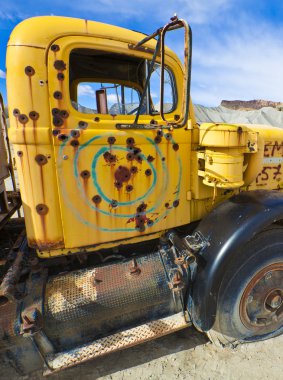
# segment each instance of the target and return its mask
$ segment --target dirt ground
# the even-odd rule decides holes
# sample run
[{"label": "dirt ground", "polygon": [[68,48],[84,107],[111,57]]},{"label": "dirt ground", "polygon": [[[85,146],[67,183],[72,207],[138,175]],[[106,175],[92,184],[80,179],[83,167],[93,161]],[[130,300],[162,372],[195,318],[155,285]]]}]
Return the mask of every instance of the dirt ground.
[{"label": "dirt ground", "polygon": [[[264,342],[242,345],[235,348],[219,348],[211,344],[204,335],[200,334],[191,327],[171,335],[98,359],[48,377],[51,380],[131,380],[142,379],[161,380],[188,379],[201,380],[226,379],[257,380],[262,379],[283,380],[283,336]],[[21,378],[1,363],[0,368],[0,379],[20,380]],[[43,378],[39,372],[24,378],[31,380],[39,380]]]}]

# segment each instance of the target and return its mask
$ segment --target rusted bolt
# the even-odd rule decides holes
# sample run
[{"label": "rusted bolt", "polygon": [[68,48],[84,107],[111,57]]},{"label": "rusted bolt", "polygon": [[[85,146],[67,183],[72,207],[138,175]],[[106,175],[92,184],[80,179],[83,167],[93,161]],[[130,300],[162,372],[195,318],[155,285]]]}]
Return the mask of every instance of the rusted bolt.
[{"label": "rusted bolt", "polygon": [[20,157],[24,156],[23,155],[23,152],[21,151],[17,151],[17,155]]},{"label": "rusted bolt", "polygon": [[116,138],[112,136],[108,137],[108,142],[111,146],[112,145],[116,142]]},{"label": "rusted bolt", "polygon": [[130,171],[132,174],[136,174],[138,170],[136,166],[132,166],[130,169]]},{"label": "rusted bolt", "polygon": [[141,269],[139,267],[135,258],[133,258],[130,268],[130,274],[133,275],[139,275],[141,273]]},{"label": "rusted bolt", "polygon": [[25,114],[20,114],[18,118],[20,122],[20,123],[25,124],[27,123],[29,119],[28,118]]},{"label": "rusted bolt", "polygon": [[73,138],[79,138],[80,136],[80,132],[77,130],[72,130],[70,133]]},{"label": "rusted bolt", "polygon": [[60,127],[65,124],[64,123],[63,119],[57,116],[55,117],[53,117],[53,125],[57,127]]},{"label": "rusted bolt", "polygon": [[14,109],[13,111],[13,115],[16,117],[18,117],[20,113],[20,110],[18,109]]},{"label": "rusted bolt", "polygon": [[79,141],[77,140],[72,140],[70,143],[71,146],[75,147],[79,146]]},{"label": "rusted bolt", "polygon": [[63,97],[62,92],[58,91],[55,91],[53,94],[54,98],[58,100],[61,100]]},{"label": "rusted bolt", "polygon": [[134,138],[130,137],[128,138],[127,138],[126,143],[128,146],[132,146],[136,143],[135,142]]},{"label": "rusted bolt", "polygon": [[59,73],[57,74],[57,78],[59,81],[63,81],[65,77],[64,73]]},{"label": "rusted bolt", "polygon": [[113,199],[110,204],[111,207],[113,208],[117,208],[118,206],[118,201]]},{"label": "rusted bolt", "polygon": [[54,66],[56,70],[62,70],[62,71],[66,69],[66,65],[63,60],[57,60],[54,62]]},{"label": "rusted bolt", "polygon": [[133,191],[133,186],[132,185],[128,185],[126,186],[126,190],[129,194],[129,192]]},{"label": "rusted bolt", "polygon": [[179,149],[179,144],[175,143],[173,145],[173,149],[174,151],[178,151]]},{"label": "rusted bolt", "polygon": [[51,45],[51,50],[54,52],[58,52],[60,49],[59,45],[55,44]]},{"label": "rusted bolt", "polygon": [[37,213],[41,215],[45,215],[47,214],[49,210],[48,206],[47,206],[44,204],[38,204],[36,207],[36,209]]},{"label": "rusted bolt", "polygon": [[39,113],[36,112],[36,111],[32,111],[29,113],[29,117],[33,120],[35,121],[39,119]]},{"label": "rusted bolt", "polygon": [[100,196],[99,195],[95,195],[94,197],[93,195],[92,201],[96,204],[102,203],[101,202],[102,200]]},{"label": "rusted bolt", "polygon": [[34,68],[30,66],[26,66],[25,69],[25,73],[26,75],[31,77],[32,76],[36,73],[35,72]]},{"label": "rusted bolt", "polygon": [[35,161],[41,166],[45,165],[45,163],[46,165],[48,161],[46,157],[42,154],[39,154],[35,156]]},{"label": "rusted bolt", "polygon": [[148,154],[147,161],[149,162],[153,162],[155,158],[153,156],[149,155]]},{"label": "rusted bolt", "polygon": [[52,133],[54,137],[58,136],[58,135],[60,132],[60,130],[58,130],[54,129],[52,132]]},{"label": "rusted bolt", "polygon": [[179,200],[174,200],[173,203],[173,207],[178,207],[179,205]]},{"label": "rusted bolt", "polygon": [[88,127],[88,123],[83,121],[79,121],[78,126],[79,124],[79,128],[84,130],[85,129]]},{"label": "rusted bolt", "polygon": [[156,136],[154,139],[155,143],[158,144],[160,143],[162,139],[161,136]]},{"label": "rusted bolt", "polygon": [[83,170],[80,174],[82,178],[87,179],[90,177],[90,172],[87,170]]},{"label": "rusted bolt", "polygon": [[64,134],[59,134],[58,137],[59,140],[62,141],[66,141],[68,139],[68,135]]},{"label": "rusted bolt", "polygon": [[68,118],[69,116],[69,115],[68,111],[64,110],[61,110],[60,112],[60,116],[64,119]]},{"label": "rusted bolt", "polygon": [[275,294],[268,297],[268,298],[266,302],[268,306],[272,309],[276,310],[277,309],[282,305],[283,301],[283,300],[280,294]]},{"label": "rusted bolt", "polygon": [[145,172],[146,177],[147,176],[151,176],[152,172],[152,170],[150,169],[146,169]]},{"label": "rusted bolt", "polygon": [[94,120],[95,122],[99,122],[100,120],[100,118],[99,117],[95,117]]}]

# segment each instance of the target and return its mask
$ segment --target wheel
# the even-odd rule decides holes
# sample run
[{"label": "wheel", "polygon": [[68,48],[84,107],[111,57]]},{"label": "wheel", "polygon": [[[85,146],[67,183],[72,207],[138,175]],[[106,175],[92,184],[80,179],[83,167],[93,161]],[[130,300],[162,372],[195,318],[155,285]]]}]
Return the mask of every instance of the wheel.
[{"label": "wheel", "polygon": [[243,342],[250,342],[266,339],[280,335],[283,331],[283,227],[273,225],[259,234],[248,243],[230,264],[224,277],[220,288],[215,323],[212,329],[207,334],[211,341],[219,345],[235,344]]}]

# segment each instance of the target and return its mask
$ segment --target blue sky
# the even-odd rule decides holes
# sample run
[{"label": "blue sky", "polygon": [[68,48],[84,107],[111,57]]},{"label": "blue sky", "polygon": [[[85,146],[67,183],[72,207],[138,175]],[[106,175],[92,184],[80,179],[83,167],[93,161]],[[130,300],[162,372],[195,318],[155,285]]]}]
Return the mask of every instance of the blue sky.
[{"label": "blue sky", "polygon": [[[222,99],[265,99],[283,102],[283,0],[165,0],[161,1],[143,0],[130,1],[124,0],[69,0],[65,1],[51,0],[47,1],[25,0],[1,0],[0,12],[0,89],[6,100],[5,79],[5,53],[7,41],[14,26],[22,20],[29,17],[49,14],[83,18],[109,23],[149,33],[167,22],[170,17],[176,12],[178,16],[187,19],[192,26],[193,34],[193,53],[192,96],[195,103],[213,106],[217,106]],[[181,34],[167,40],[169,46],[178,52],[182,52],[182,45]]]}]

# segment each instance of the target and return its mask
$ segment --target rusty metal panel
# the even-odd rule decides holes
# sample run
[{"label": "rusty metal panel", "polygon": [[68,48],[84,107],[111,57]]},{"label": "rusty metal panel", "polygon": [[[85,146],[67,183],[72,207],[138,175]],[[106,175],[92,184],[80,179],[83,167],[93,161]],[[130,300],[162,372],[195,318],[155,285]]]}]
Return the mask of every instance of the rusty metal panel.
[{"label": "rusty metal panel", "polygon": [[133,346],[165,335],[189,326],[184,317],[184,315],[181,311],[180,313],[144,324],[134,328],[123,331],[105,338],[103,338],[91,343],[72,350],[60,353],[48,355],[47,358],[48,365],[50,369],[46,371],[46,374],[61,370],[81,363],[94,358],[99,357],[118,350],[128,348]]}]

